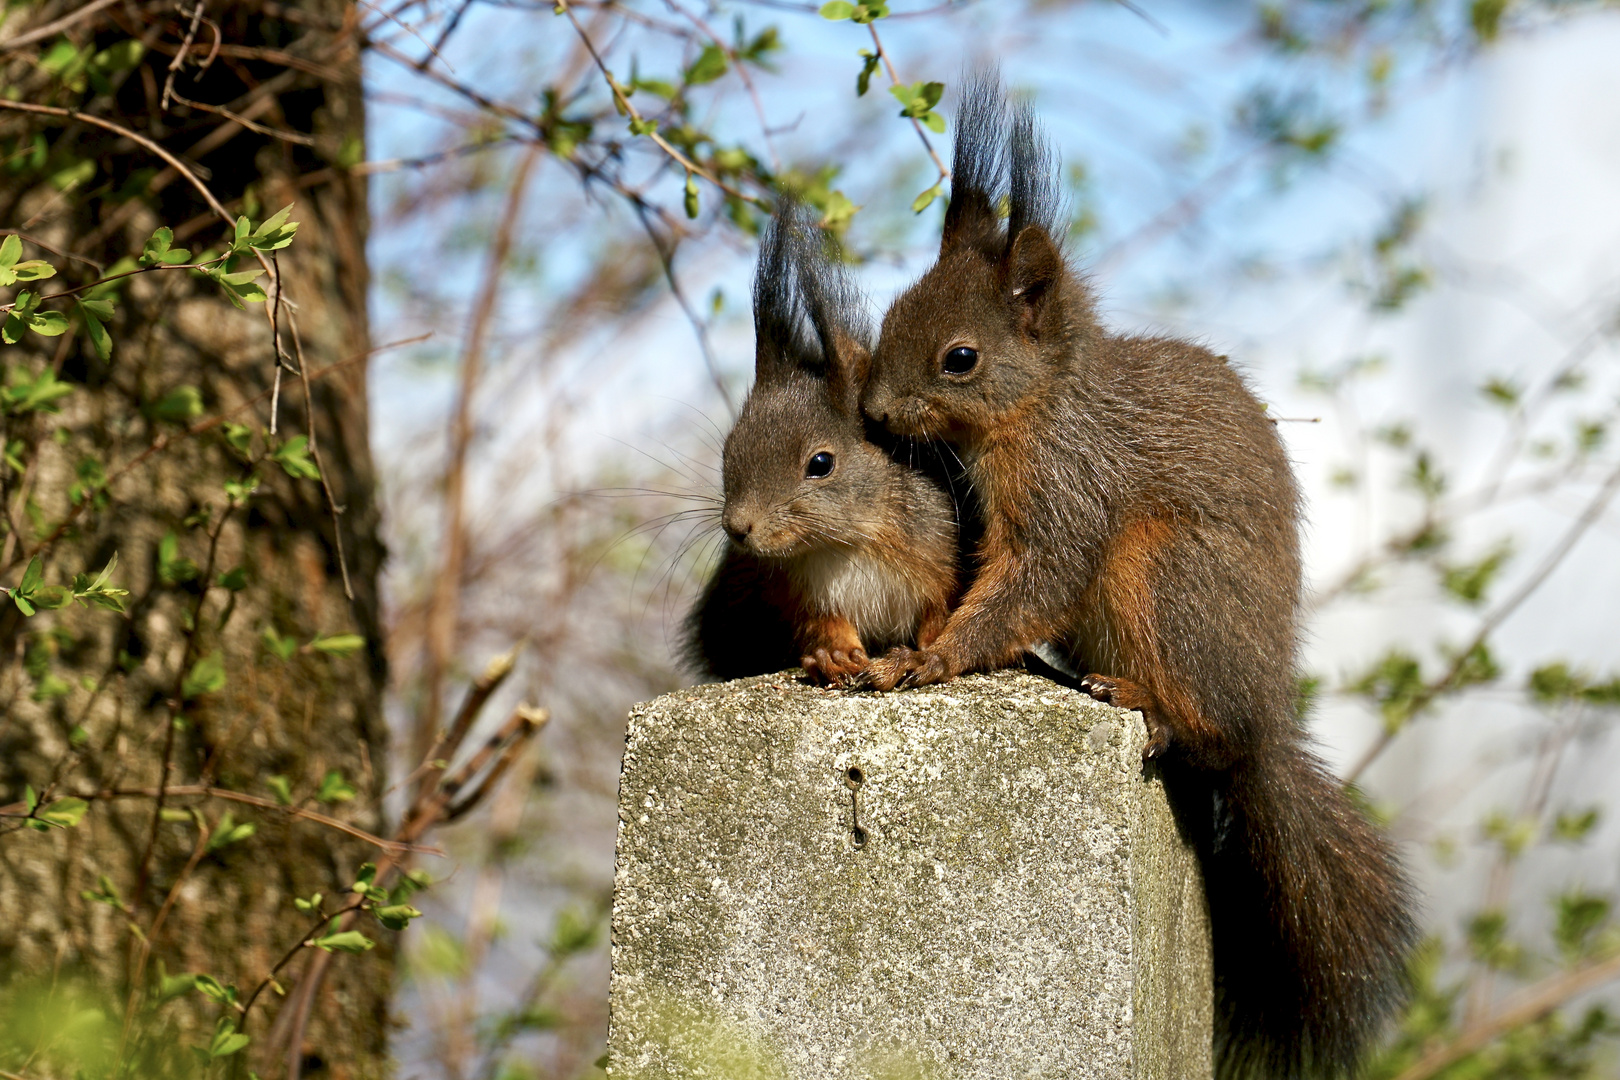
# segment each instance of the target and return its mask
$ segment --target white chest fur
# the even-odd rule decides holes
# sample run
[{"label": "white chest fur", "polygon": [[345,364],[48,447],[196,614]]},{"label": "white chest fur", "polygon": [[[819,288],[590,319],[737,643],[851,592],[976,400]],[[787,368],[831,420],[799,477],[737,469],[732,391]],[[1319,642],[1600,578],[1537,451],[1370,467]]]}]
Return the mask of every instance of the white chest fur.
[{"label": "white chest fur", "polygon": [[841,615],[852,623],[869,650],[911,641],[920,618],[923,599],[915,585],[894,571],[894,567],[856,550],[822,550],[793,561],[789,572],[806,605],[820,615]]}]

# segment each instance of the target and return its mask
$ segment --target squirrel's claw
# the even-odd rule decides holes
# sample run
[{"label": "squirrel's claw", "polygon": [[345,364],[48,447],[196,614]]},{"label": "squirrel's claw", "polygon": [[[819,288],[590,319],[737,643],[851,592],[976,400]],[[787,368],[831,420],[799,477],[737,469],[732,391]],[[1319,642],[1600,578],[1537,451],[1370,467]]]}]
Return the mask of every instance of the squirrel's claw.
[{"label": "squirrel's claw", "polygon": [[883,691],[931,684],[947,680],[951,674],[943,656],[930,650],[916,650],[901,646],[894,648],[868,666],[861,681],[866,688]]},{"label": "squirrel's claw", "polygon": [[812,680],[828,685],[847,689],[855,686],[862,673],[867,669],[869,661],[864,650],[857,648],[849,650],[819,648],[801,657],[800,665]]},{"label": "squirrel's claw", "polygon": [[1080,689],[1096,700],[1121,708],[1139,710],[1142,714],[1148,730],[1148,739],[1142,750],[1142,757],[1146,761],[1160,757],[1170,749],[1174,741],[1172,729],[1148,694],[1134,683],[1091,673],[1081,680]]}]

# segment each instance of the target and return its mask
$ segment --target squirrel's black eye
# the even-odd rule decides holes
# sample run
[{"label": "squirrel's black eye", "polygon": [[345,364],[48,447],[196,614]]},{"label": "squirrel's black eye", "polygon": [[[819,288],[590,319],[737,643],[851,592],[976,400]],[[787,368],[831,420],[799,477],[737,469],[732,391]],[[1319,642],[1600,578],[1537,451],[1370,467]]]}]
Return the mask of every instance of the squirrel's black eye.
[{"label": "squirrel's black eye", "polygon": [[834,465],[834,454],[823,451],[815,454],[808,461],[805,470],[806,478],[824,478],[832,473]]},{"label": "squirrel's black eye", "polygon": [[972,370],[977,364],[979,357],[977,350],[966,346],[959,346],[947,351],[943,361],[943,369],[946,374],[964,374]]}]

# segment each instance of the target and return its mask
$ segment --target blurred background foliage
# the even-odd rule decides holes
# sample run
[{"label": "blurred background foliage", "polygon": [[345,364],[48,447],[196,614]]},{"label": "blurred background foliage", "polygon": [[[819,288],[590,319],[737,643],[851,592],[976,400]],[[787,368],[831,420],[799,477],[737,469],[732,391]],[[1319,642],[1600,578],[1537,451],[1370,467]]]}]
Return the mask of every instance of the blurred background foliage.
[{"label": "blurred background foliage", "polygon": [[[378,342],[411,342],[369,361],[369,428],[387,547],[380,625],[396,786],[363,793],[397,822],[416,808],[462,697],[491,656],[517,650],[466,746],[496,735],[521,698],[551,711],[543,736],[510,746],[502,779],[473,810],[433,834],[448,857],[417,859],[434,880],[400,942],[390,1048],[402,1076],[594,1076],[603,1043],[617,764],[627,706],[680,684],[673,630],[719,544],[712,518],[720,440],[752,374],[747,283],[759,220],[776,190],[796,189],[820,212],[879,307],[929,262],[948,185],[949,121],[963,70],[992,61],[1044,117],[1065,161],[1071,244],[1115,326],[1184,333],[1235,357],[1279,421],[1311,500],[1307,720],[1331,760],[1402,841],[1424,891],[1430,940],[1415,970],[1415,1002],[1371,1074],[1385,1078],[1615,1076],[1620,937],[1612,912],[1620,862],[1613,729],[1620,688],[1612,598],[1620,594],[1616,520],[1620,222],[1612,195],[1620,181],[1620,9],[1594,0],[1015,0],[823,5],[782,0],[369,0],[332,9],[363,63],[365,137],[331,137],[297,162],[300,192],[342,179],[369,185],[368,314]],[[290,6],[120,3],[10,6],[0,44],[88,102],[111,71],[148,71],[192,102],[209,33],[227,8],[275,18]],[[13,983],[0,1067],[24,1075],[108,1074],[104,988]],[[31,133],[5,144],[7,169],[46,171],[69,203],[91,181]],[[292,18],[274,61],[317,81],[326,76]],[[40,995],[88,1033],[71,1052],[40,1034]],[[119,178],[138,202],[149,174]],[[38,397],[37,363],[15,393]],[[165,54],[142,69],[134,45]]]}]

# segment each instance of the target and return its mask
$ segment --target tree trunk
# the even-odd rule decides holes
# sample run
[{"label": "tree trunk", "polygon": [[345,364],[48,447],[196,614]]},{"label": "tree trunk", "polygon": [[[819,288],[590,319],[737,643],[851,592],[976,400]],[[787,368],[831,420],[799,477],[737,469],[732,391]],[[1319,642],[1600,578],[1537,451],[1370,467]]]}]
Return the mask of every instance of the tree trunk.
[{"label": "tree trunk", "polygon": [[[0,352],[11,386],[51,369],[71,391],[41,409],[7,396],[0,585],[17,588],[36,551],[48,586],[118,561],[110,583],[129,591],[126,614],[74,604],[28,616],[8,599],[0,626],[0,900],[0,1015],[25,1000],[61,1008],[85,995],[109,1018],[96,1035],[15,1061],[0,1029],[0,1067],[49,1076],[51,1054],[90,1054],[96,1040],[146,1062],[131,1074],[157,1075],[159,1062],[208,1047],[223,1016],[252,1040],[226,1064],[283,1074],[289,1057],[270,1037],[284,998],[270,986],[246,1013],[195,988],[162,1003],[163,974],[207,973],[245,1002],[288,951],[320,930],[294,900],[323,892],[325,911],[338,909],[375,846],[278,803],[379,833],[386,752],[377,580],[382,555],[367,440],[366,184],[343,167],[364,157],[357,9],[347,0],[203,5],[196,21],[188,4],[124,2],[103,7],[59,0],[14,16],[0,35],[0,62],[21,103],[83,111],[67,116],[0,108],[0,230],[22,233],[25,257],[57,267],[54,280],[0,290],[1,302],[27,287],[46,294],[123,271],[160,224],[198,261],[228,245],[232,233],[193,183],[130,135],[94,124],[100,117],[177,154],[229,213],[260,221],[290,202],[299,228],[291,246],[275,252],[285,296],[275,318],[287,354],[270,435],[274,369],[269,303],[234,310],[220,285],[185,270],[141,273],[112,286],[111,359],[102,360],[71,301],[53,302],[72,323],[61,337],[30,335]],[[392,957],[386,930],[365,930],[380,946],[362,955],[339,954],[290,1059],[307,1075],[383,1075]],[[90,809],[74,828],[24,821],[30,786],[43,803],[85,796]],[[335,505],[353,601],[346,596],[333,513],[291,437],[313,434]],[[27,34],[77,10],[93,12],[35,42]],[[288,988],[315,950],[304,948],[279,973]],[[250,795],[268,806],[191,793],[210,787]],[[235,505],[226,487],[258,477],[258,490]],[[170,63],[192,41],[164,103]],[[231,268],[257,267],[250,253]]]}]

